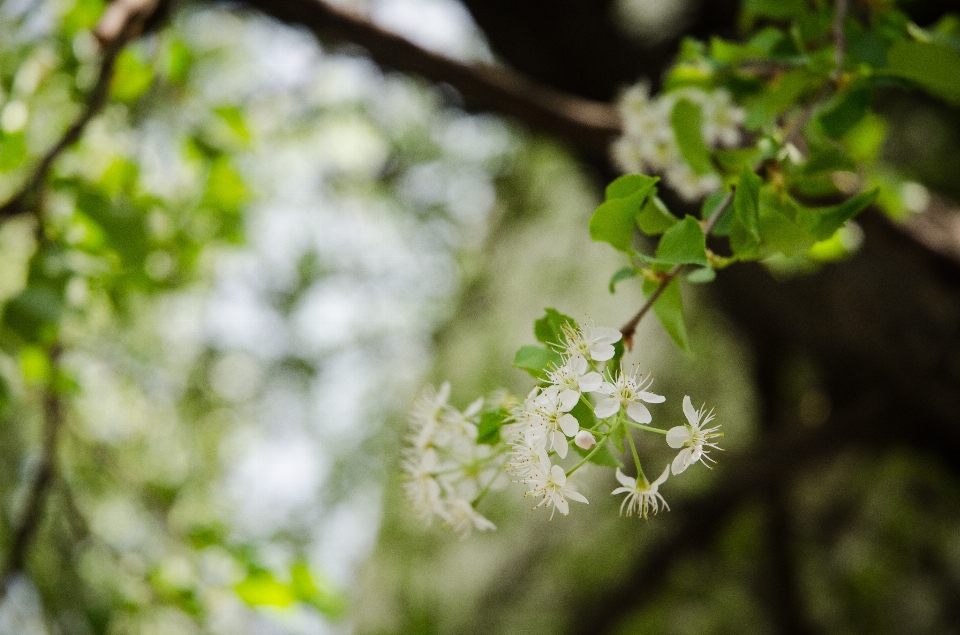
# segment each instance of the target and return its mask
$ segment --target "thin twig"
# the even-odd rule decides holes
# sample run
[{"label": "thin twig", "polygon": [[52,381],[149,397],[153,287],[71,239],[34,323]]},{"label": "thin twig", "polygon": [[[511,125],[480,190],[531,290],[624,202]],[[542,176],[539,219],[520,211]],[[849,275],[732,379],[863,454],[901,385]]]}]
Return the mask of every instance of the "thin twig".
[{"label": "thin twig", "polygon": [[837,80],[841,77],[846,48],[846,44],[844,32],[844,24],[848,10],[848,0],[835,0],[835,12],[832,30],[832,36],[835,48],[834,52],[835,68],[832,79]]},{"label": "thin twig", "polygon": [[[26,498],[26,504],[9,549],[9,554],[0,576],[0,598],[4,597],[12,577],[23,568],[27,552],[40,526],[48,494],[56,474],[56,462],[57,442],[64,418],[64,404],[53,386],[48,384],[44,392],[43,401],[44,423],[44,436],[42,454],[36,476]],[[53,373],[57,373],[58,363],[62,350],[57,344],[49,353],[50,365]]]},{"label": "thin twig", "polygon": [[[673,280],[675,279],[682,269],[682,265],[674,265],[663,277],[657,288],[649,297],[640,309],[620,330],[624,343],[628,350],[632,348],[632,339],[640,322],[652,308],[654,304]],[[704,235],[709,235],[721,216],[726,210],[733,200],[733,191],[730,191],[713,214],[707,220],[703,226]]]},{"label": "thin twig", "polygon": [[83,111],[57,142],[42,158],[30,176],[18,192],[8,201],[0,207],[0,219],[14,216],[31,210],[54,162],[65,150],[79,140],[87,125],[106,104],[113,75],[116,59],[125,44],[138,35],[146,21],[156,9],[159,0],[119,0],[108,7],[97,27],[96,34],[102,46],[102,57],[96,83]]}]

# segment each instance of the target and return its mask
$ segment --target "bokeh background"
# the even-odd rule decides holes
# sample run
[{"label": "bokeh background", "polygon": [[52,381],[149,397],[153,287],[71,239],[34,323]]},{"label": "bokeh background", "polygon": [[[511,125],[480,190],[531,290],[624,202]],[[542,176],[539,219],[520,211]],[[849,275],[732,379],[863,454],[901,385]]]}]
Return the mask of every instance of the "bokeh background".
[{"label": "bokeh background", "polygon": [[[715,406],[726,436],[717,470],[695,469],[663,491],[673,510],[646,521],[617,516],[610,471],[586,469],[583,490],[592,503],[550,523],[511,487],[483,501],[498,530],[461,541],[448,529],[421,526],[402,499],[398,464],[407,408],[422,385],[450,380],[458,407],[501,387],[525,395],[532,383],[509,363],[545,307],[617,327],[643,302],[638,287],[623,282],[612,295],[606,285],[621,263],[609,247],[590,242],[586,224],[613,172],[599,139],[550,134],[418,73],[400,73],[339,33],[318,40],[306,27],[281,24],[298,3],[184,3],[170,7],[118,56],[108,103],[55,165],[41,202],[43,232],[34,214],[11,215],[0,223],[0,480],[4,593],[0,606],[0,634],[625,633],[955,633],[960,631],[960,220],[960,111],[913,92],[882,92],[873,103],[886,134],[878,162],[891,175],[885,213],[874,209],[862,221],[863,242],[838,263],[801,262],[725,271],[715,285],[684,289],[694,356],[681,354],[654,320],[644,322],[629,359],[656,373],[658,390],[677,403],[686,393]],[[734,37],[770,11],[763,2],[560,1],[355,0],[337,5],[457,63],[510,66],[557,90],[606,103],[639,77],[657,81],[685,35]],[[99,53],[92,32],[105,7],[99,0],[4,0],[0,5],[0,200],[8,201],[80,111],[97,80]],[[913,1],[901,7],[922,26],[943,22],[951,3]],[[17,538],[25,517],[37,519],[27,544]],[[30,507],[43,474],[47,480],[39,509]]]}]

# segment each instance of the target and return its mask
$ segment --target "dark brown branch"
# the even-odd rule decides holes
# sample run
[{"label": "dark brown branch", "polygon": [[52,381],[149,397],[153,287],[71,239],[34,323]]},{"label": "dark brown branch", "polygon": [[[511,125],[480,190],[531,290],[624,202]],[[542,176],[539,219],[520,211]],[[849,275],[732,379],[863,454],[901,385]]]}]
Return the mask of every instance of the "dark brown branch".
[{"label": "dark brown branch", "polygon": [[[676,265],[667,272],[654,292],[646,301],[639,311],[620,329],[625,345],[628,349],[632,349],[632,339],[640,322],[651,309],[656,301],[662,294],[670,283],[674,280],[682,269],[682,265]],[[733,200],[733,191],[730,191],[716,210],[703,225],[704,234],[709,235],[711,231]]]},{"label": "dark brown branch", "polygon": [[[36,476],[26,497],[26,503],[20,520],[15,530],[8,557],[0,576],[0,599],[4,596],[13,575],[22,570],[28,550],[40,526],[49,492],[56,475],[56,463],[57,441],[64,418],[63,403],[54,386],[48,385],[44,391],[43,402],[44,423],[43,432],[44,437],[42,453]],[[61,352],[60,347],[54,347],[49,354],[51,366],[55,374]]]},{"label": "dark brown branch", "polygon": [[96,83],[80,116],[65,132],[55,145],[48,150],[20,190],[8,201],[0,207],[0,219],[11,217],[33,209],[51,167],[62,152],[79,140],[87,125],[106,103],[108,97],[116,59],[125,44],[140,34],[145,23],[157,9],[160,0],[117,0],[106,9],[95,32],[102,48],[102,58]]},{"label": "dark brown branch", "polygon": [[285,23],[305,26],[322,39],[330,41],[345,40],[363,46],[377,63],[397,70],[415,73],[433,81],[448,83],[461,93],[468,107],[489,109],[517,119],[534,129],[564,139],[593,154],[605,154],[610,142],[620,133],[620,120],[615,108],[607,104],[566,94],[538,83],[508,68],[472,65],[453,60],[420,47],[402,37],[381,28],[357,15],[329,5],[319,0],[247,0],[248,5]]}]

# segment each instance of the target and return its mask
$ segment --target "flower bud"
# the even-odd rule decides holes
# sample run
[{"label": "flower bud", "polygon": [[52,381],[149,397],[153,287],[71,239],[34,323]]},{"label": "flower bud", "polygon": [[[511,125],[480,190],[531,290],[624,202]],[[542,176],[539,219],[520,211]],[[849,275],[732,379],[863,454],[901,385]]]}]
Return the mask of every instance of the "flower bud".
[{"label": "flower bud", "polygon": [[574,441],[577,446],[584,450],[589,450],[595,447],[597,443],[593,435],[588,430],[580,430],[576,435]]}]

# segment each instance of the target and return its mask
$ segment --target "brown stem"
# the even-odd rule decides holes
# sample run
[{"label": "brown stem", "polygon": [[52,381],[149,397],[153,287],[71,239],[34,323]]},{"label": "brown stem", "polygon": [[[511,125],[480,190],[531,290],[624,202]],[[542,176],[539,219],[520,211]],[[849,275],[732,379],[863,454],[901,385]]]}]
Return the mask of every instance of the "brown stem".
[{"label": "brown stem", "polygon": [[[26,556],[32,541],[39,529],[49,492],[56,475],[56,457],[58,436],[64,420],[64,408],[62,400],[53,385],[48,384],[44,392],[43,400],[44,422],[44,436],[42,454],[35,479],[26,497],[26,504],[21,518],[15,530],[8,557],[0,577],[0,599],[5,595],[11,578],[23,569]],[[48,354],[53,375],[57,372],[58,362],[62,351],[59,345],[55,345]]]}]

